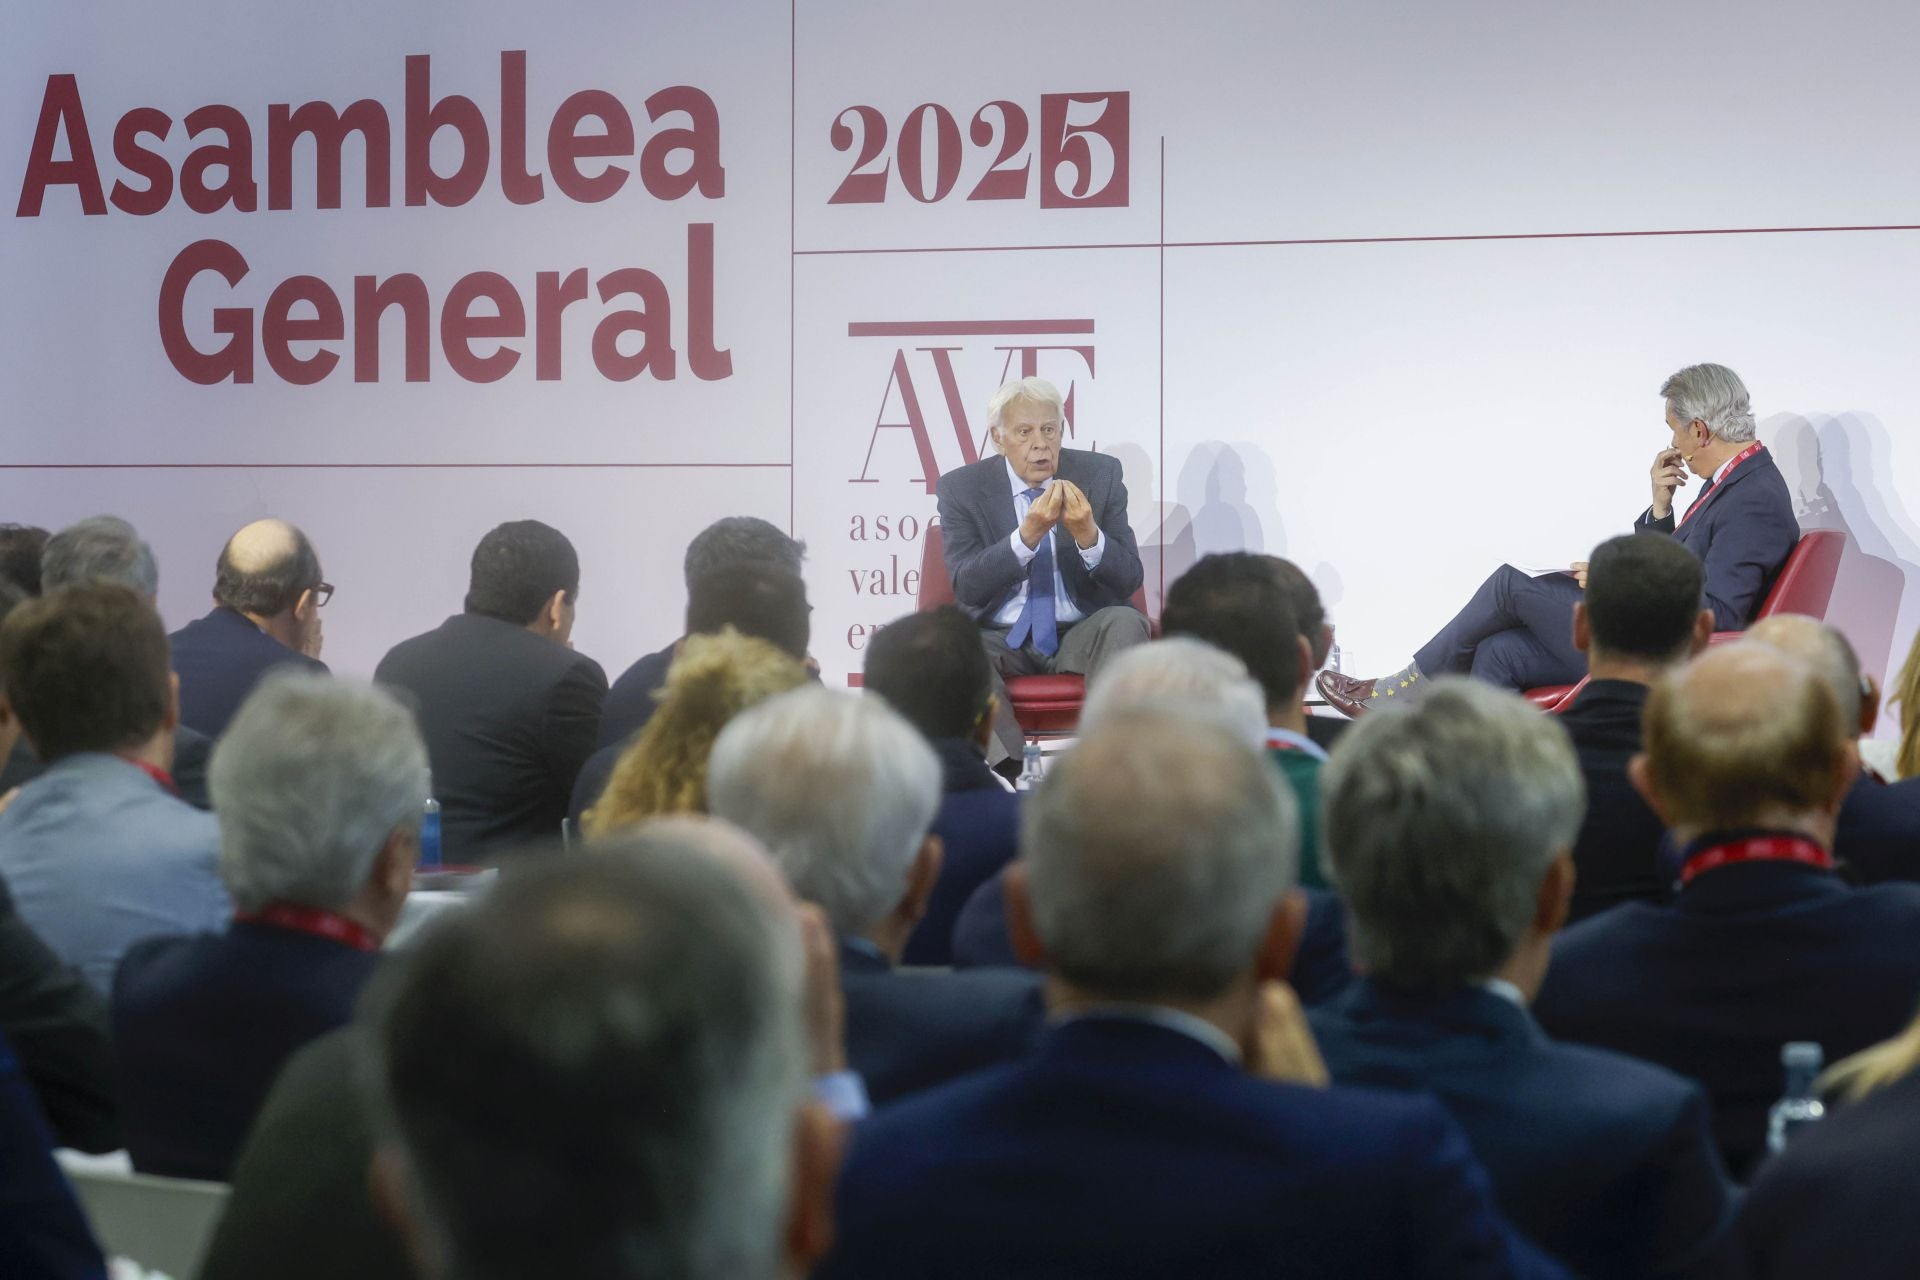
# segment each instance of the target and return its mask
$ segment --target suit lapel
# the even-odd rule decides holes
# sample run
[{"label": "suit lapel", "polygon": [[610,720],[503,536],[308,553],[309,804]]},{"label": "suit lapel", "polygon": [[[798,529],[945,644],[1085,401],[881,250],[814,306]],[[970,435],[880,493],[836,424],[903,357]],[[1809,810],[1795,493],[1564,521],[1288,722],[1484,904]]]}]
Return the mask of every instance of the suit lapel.
[{"label": "suit lapel", "polygon": [[1751,477],[1775,466],[1770,451],[1763,446],[1761,450],[1696,500],[1708,504],[1695,518],[1683,521],[1675,533],[1684,534],[1703,526],[1715,513],[1715,508],[1726,501],[1726,492]]}]

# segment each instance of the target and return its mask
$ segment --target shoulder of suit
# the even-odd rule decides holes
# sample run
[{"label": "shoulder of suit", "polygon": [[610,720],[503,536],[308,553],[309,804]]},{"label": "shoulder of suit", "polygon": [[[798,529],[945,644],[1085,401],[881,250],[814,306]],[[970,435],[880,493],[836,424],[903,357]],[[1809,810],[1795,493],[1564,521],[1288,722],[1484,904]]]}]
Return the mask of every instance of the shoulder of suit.
[{"label": "shoulder of suit", "polygon": [[1122,468],[1119,460],[1111,455],[1091,450],[1062,449],[1062,471],[1066,470],[1069,463],[1076,469],[1083,469],[1088,472],[1109,471],[1119,472]]},{"label": "shoulder of suit", "polygon": [[939,487],[944,488],[950,481],[958,484],[983,483],[996,473],[1004,475],[1006,465],[1003,456],[996,452],[987,455],[974,462],[965,464],[944,473],[939,477]]}]

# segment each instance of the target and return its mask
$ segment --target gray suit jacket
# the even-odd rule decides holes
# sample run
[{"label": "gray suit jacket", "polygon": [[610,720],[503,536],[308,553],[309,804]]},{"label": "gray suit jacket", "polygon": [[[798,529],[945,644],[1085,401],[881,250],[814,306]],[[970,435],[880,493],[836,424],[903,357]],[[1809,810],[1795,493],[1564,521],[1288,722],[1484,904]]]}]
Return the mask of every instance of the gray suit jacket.
[{"label": "gray suit jacket", "polygon": [[[1007,543],[1018,524],[1005,459],[998,453],[942,475],[938,487],[938,505],[944,543],[944,557],[958,604],[977,620],[989,619],[1025,581],[1027,571]],[[1125,605],[1143,583],[1144,573],[1127,515],[1128,503],[1120,463],[1108,455],[1062,448],[1056,473],[1085,492],[1106,542],[1099,567],[1090,574],[1063,524],[1053,530],[1055,561],[1070,598],[1086,614],[1111,605]]]}]

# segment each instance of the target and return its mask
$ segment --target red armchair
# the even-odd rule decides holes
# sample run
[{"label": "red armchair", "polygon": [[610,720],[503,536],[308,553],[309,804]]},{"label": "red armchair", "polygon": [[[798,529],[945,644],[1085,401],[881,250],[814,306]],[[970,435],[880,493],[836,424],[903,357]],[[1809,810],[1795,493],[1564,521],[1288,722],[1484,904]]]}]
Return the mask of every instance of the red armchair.
[{"label": "red armchair", "polygon": [[[1753,620],[1780,614],[1795,614],[1824,618],[1832,594],[1845,545],[1845,534],[1839,531],[1819,530],[1804,534],[1791,553]],[[1545,686],[1528,690],[1524,696],[1543,709],[1554,713],[1570,703],[1587,682],[1584,677],[1574,685]],[[1737,639],[1740,631],[1715,632],[1711,642],[1717,644]]]},{"label": "red armchair", "polygon": [[[1005,681],[1016,721],[1028,735],[1073,734],[1085,693],[1084,679],[1081,675],[1063,674],[1015,677]],[[944,562],[942,529],[936,524],[925,529],[917,609],[924,611],[954,602],[952,583]],[[1135,592],[1130,603],[1143,614],[1147,614],[1144,587]]]}]

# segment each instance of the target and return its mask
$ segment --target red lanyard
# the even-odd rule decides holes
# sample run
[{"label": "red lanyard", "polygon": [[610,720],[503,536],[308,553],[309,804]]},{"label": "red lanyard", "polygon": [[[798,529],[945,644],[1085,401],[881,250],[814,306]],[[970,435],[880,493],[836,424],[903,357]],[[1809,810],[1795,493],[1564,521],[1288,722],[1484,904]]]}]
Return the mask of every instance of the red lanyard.
[{"label": "red lanyard", "polygon": [[1730,460],[1720,474],[1718,480],[1713,483],[1712,491],[1703,495],[1701,499],[1692,504],[1680,520],[1681,525],[1690,519],[1720,492],[1725,483],[1742,464],[1761,450],[1762,446],[1759,442],[1755,442]]},{"label": "red lanyard", "polygon": [[1274,733],[1270,732],[1266,740],[1266,745],[1270,750],[1279,751],[1298,751],[1302,749],[1298,743],[1281,737]]},{"label": "red lanyard", "polygon": [[1749,838],[1706,847],[1688,857],[1679,872],[1682,887],[1702,873],[1723,866],[1739,863],[1768,862],[1792,862],[1830,871],[1834,865],[1831,855],[1814,841],[1799,836],[1766,836]]},{"label": "red lanyard", "polygon": [[336,913],[317,908],[292,903],[271,903],[255,912],[235,914],[238,922],[270,925],[325,938],[364,951],[379,951],[380,941],[362,925]]},{"label": "red lanyard", "polygon": [[128,756],[119,757],[144,772],[168,793],[177,797],[179,792],[176,784],[169,773],[145,761]]}]

